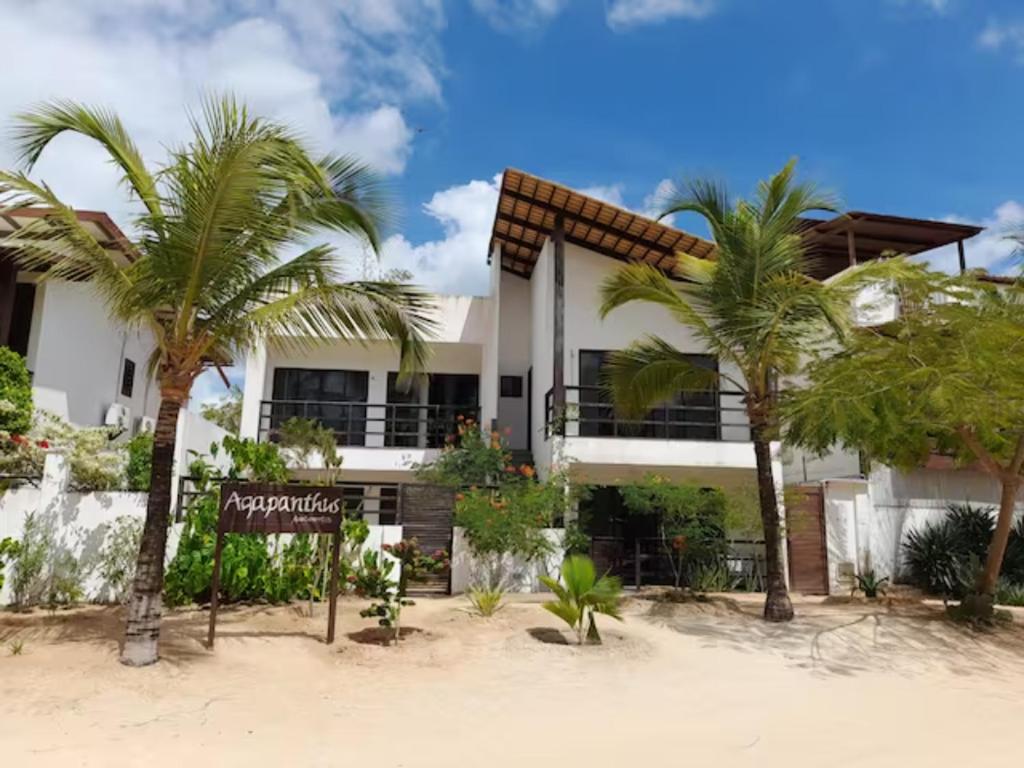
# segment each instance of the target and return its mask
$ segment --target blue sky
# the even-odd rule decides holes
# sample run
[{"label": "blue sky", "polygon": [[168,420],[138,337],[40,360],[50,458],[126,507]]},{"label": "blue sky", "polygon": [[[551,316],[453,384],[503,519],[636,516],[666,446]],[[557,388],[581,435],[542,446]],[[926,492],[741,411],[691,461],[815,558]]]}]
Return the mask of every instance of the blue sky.
[{"label": "blue sky", "polygon": [[[318,148],[359,154],[385,174],[399,207],[399,223],[386,242],[383,265],[405,267],[432,289],[474,293],[483,289],[486,242],[496,196],[496,177],[506,165],[519,167],[638,210],[653,211],[668,180],[695,173],[720,177],[741,195],[792,156],[799,156],[801,173],[837,193],[848,208],[979,222],[992,230],[968,245],[968,262],[1002,272],[1009,268],[1003,232],[1024,217],[1019,131],[1024,103],[1024,3],[1002,0],[322,0],[77,0],[35,0],[5,8],[5,53],[33,75],[9,79],[0,95],[0,115],[6,116],[46,98],[69,97],[117,109],[151,160],[159,162],[163,147],[188,135],[184,112],[204,91],[232,90],[262,111],[299,127]],[[36,172],[74,205],[108,211],[126,227],[133,209],[95,149],[73,139],[60,139]],[[363,259],[350,242],[338,241],[360,270]],[[0,142],[0,166],[12,165],[11,149]],[[949,268],[956,256],[944,251],[935,262]],[[700,232],[699,222],[675,222]]]}]

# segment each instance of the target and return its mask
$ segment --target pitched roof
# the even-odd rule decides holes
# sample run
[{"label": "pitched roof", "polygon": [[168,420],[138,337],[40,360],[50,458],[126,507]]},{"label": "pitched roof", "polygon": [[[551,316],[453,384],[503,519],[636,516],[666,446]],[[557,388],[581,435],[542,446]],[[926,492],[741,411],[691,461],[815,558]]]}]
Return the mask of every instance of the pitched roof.
[{"label": "pitched roof", "polygon": [[[496,246],[500,249],[501,269],[529,279],[545,240],[552,234],[557,217],[562,217],[566,241],[619,260],[648,263],[666,271],[673,270],[679,251],[701,258],[713,257],[715,249],[713,242],[553,182],[510,167],[503,174],[488,253],[490,258]],[[972,237],[982,231],[981,227],[962,224],[855,211],[826,220],[805,219],[801,228],[809,256],[813,259],[812,274],[822,279],[849,266],[848,232],[853,231],[858,260],[877,258],[888,252],[916,254]]]},{"label": "pitched roof", "polygon": [[683,251],[702,258],[713,252],[714,243],[569,188],[509,167],[504,173],[488,252],[492,254],[496,245],[500,247],[501,269],[525,277],[530,276],[544,242],[554,229],[556,218],[562,216],[566,241],[623,261],[643,261],[669,271],[674,265],[676,252]]}]

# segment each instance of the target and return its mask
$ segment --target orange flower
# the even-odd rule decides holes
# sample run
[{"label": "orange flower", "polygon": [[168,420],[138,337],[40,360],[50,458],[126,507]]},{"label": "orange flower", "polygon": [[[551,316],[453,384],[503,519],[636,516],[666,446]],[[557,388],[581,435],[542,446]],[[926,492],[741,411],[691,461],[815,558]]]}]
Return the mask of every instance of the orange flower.
[{"label": "orange flower", "polygon": [[462,493],[458,493],[455,495],[455,499],[458,503],[459,502],[463,501],[465,499],[465,495]]},{"label": "orange flower", "polygon": [[534,476],[535,472],[531,466],[525,464],[521,466],[520,470],[523,475],[528,478],[532,478]]}]

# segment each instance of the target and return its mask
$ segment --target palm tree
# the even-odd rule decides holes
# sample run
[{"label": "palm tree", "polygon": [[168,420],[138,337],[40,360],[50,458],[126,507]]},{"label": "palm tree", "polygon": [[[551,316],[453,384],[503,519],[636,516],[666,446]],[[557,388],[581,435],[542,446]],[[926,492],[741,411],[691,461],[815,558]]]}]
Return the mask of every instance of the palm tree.
[{"label": "palm tree", "polygon": [[[48,215],[21,229],[7,244],[22,267],[46,272],[47,278],[90,279],[114,318],[152,335],[156,347],[149,367],[159,386],[160,404],[155,432],[150,492],[121,659],[127,665],[145,665],[157,660],[176,423],[196,378],[208,367],[225,364],[266,339],[304,348],[326,337],[392,339],[400,348],[404,375],[421,367],[425,352],[423,338],[432,328],[430,301],[420,290],[390,282],[344,282],[334,250],[327,245],[307,245],[321,230],[349,233],[378,248],[383,209],[372,174],[353,158],[333,156],[315,159],[295,134],[280,124],[250,115],[246,107],[229,97],[205,100],[201,114],[191,117],[193,136],[188,144],[170,150],[165,166],[151,171],[116,114],[67,102],[50,103],[17,118],[15,137],[24,169],[0,174],[0,208],[45,207]],[[26,175],[52,140],[64,133],[79,134],[100,143],[140,207],[128,260],[111,255],[45,183],[35,183]],[[281,254],[297,251],[298,255],[285,262]]]},{"label": "palm tree", "polygon": [[768,592],[763,616],[770,621],[789,621],[793,614],[783,570],[782,535],[770,445],[778,436],[778,381],[797,372],[803,354],[848,327],[854,293],[865,281],[885,274],[876,266],[862,265],[825,284],[807,276],[809,263],[797,230],[802,216],[811,211],[835,211],[836,203],[811,185],[794,182],[795,161],[790,161],[777,175],[759,184],[754,201],[731,201],[722,185],[703,180],[690,181],[678,192],[661,216],[685,212],[700,214],[708,223],[717,248],[710,260],[678,253],[675,280],[647,264],[629,264],[603,283],[601,317],[630,302],[643,301],[663,306],[719,359],[718,371],[695,367],[688,355],[657,336],[647,336],[610,357],[607,378],[617,410],[627,416],[635,416],[686,389],[709,389],[724,383],[742,393],[756,459],[758,494],[766,548]]}]

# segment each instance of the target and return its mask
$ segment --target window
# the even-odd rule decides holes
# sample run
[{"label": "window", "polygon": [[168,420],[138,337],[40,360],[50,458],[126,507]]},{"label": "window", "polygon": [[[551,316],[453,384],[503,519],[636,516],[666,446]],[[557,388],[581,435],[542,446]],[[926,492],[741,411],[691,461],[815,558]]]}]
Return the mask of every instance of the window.
[{"label": "window", "polygon": [[121,395],[127,397],[132,397],[134,385],[135,369],[135,364],[132,360],[125,358],[124,360],[121,383]]},{"label": "window", "polygon": [[315,420],[334,431],[338,445],[365,445],[368,388],[369,374],[365,371],[322,369],[277,368],[274,373],[271,424],[272,433],[290,418],[297,417]]},{"label": "window", "polygon": [[[718,394],[716,390],[682,391],[667,402],[651,410],[638,422],[618,421],[601,375],[608,353],[604,351],[581,351],[579,356],[580,378],[579,412],[580,416],[579,435],[584,436],[610,436],[708,440],[719,440],[719,415]],[[717,360],[711,355],[691,354],[686,356],[694,366],[717,370]]]},{"label": "window", "polygon": [[521,376],[501,376],[500,383],[500,396],[508,398],[521,398],[523,394],[523,382]]}]

